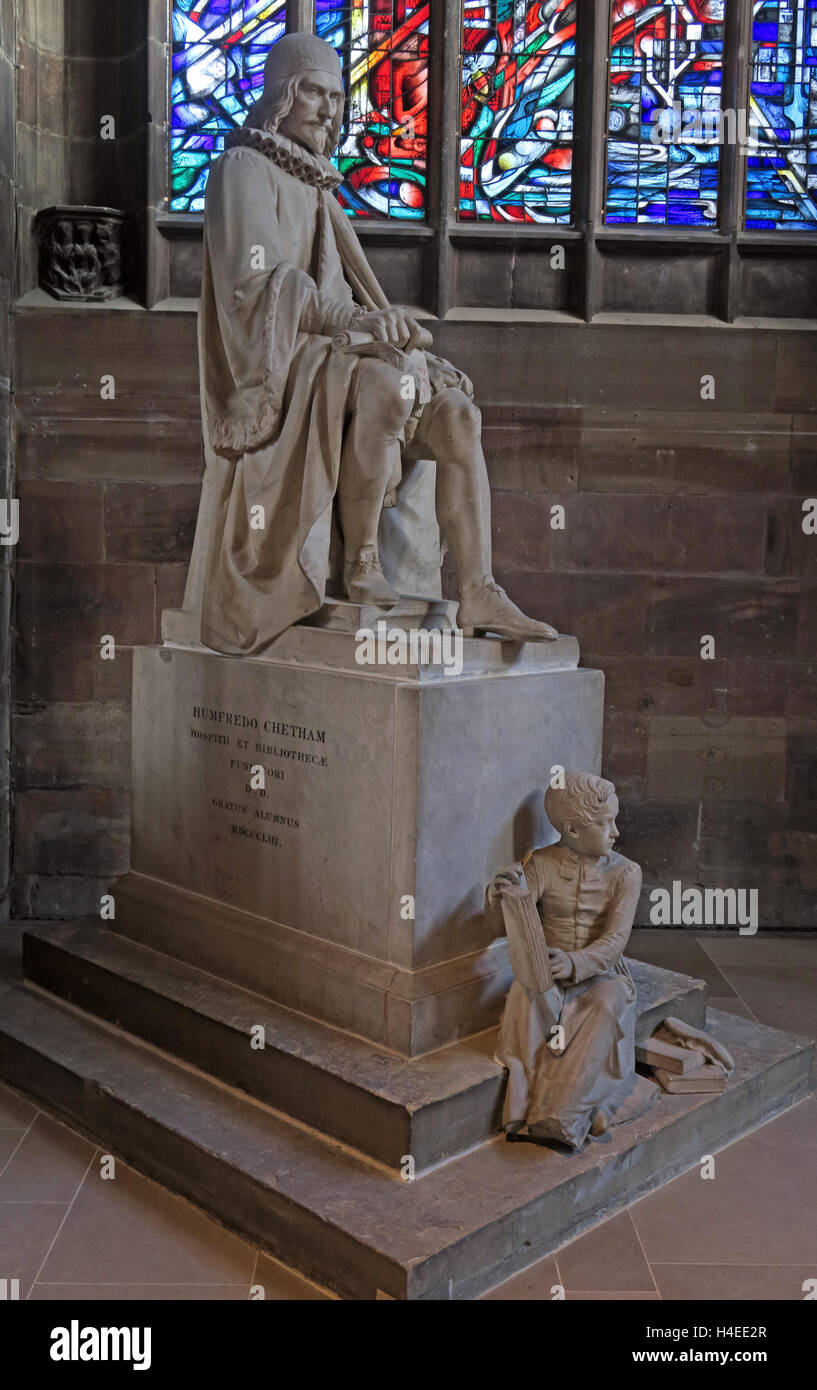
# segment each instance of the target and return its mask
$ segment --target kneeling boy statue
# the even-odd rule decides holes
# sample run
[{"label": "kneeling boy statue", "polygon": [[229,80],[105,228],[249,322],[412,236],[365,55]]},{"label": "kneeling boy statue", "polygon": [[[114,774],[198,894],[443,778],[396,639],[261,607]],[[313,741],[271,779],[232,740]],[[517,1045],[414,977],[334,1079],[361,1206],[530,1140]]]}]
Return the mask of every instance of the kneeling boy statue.
[{"label": "kneeling boy statue", "polygon": [[[503,905],[515,974],[504,1011],[496,1057],[509,1071],[503,1121],[507,1137],[555,1140],[579,1150],[589,1135],[600,1139],[625,1102],[635,1100],[639,1081],[635,1069],[634,1042],[636,989],[623,956],[638,903],[642,876],[639,866],[616,852],[618,802],[613,784],[591,774],[565,774],[563,788],[549,788],[545,798],[546,813],[561,837],[558,843],[530,852],[521,863],[499,872],[486,893],[489,906]],[[528,907],[527,932],[514,926],[514,912],[521,904]],[[538,925],[527,889],[537,905],[546,950],[542,948]]]}]

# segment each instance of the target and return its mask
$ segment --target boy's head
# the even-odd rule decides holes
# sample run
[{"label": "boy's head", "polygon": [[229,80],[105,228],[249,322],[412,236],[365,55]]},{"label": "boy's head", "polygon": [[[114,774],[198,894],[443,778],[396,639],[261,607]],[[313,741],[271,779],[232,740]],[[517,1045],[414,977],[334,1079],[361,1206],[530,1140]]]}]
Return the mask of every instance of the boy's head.
[{"label": "boy's head", "polygon": [[610,852],[618,835],[616,818],[620,806],[612,783],[592,774],[565,773],[563,788],[548,787],[545,797],[545,810],[553,826],[560,834],[564,843],[575,852],[601,858]]}]

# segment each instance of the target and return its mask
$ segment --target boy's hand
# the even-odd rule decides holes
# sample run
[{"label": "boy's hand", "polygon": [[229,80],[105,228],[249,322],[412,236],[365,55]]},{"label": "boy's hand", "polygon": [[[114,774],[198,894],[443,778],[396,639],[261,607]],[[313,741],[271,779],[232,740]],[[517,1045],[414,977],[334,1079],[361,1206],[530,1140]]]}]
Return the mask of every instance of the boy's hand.
[{"label": "boy's hand", "polygon": [[554,980],[564,980],[569,979],[572,974],[572,962],[570,956],[565,952],[556,948],[549,948],[548,953],[551,970]]},{"label": "boy's hand", "polygon": [[487,893],[488,904],[492,907],[496,905],[504,888],[511,886],[518,886],[524,884],[524,873],[520,866],[515,865],[508,868],[500,870],[488,888]]}]

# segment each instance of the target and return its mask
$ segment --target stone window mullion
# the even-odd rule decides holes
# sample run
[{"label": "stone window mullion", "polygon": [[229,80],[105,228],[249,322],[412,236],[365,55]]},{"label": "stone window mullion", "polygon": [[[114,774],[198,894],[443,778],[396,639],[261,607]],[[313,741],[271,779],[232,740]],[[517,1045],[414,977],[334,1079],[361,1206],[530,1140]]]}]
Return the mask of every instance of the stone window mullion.
[{"label": "stone window mullion", "polygon": [[286,28],[288,33],[295,32],[314,32],[315,26],[315,11],[314,0],[286,0]]},{"label": "stone window mullion", "polygon": [[[719,226],[722,233],[730,239],[721,278],[721,313],[726,322],[733,322],[739,310],[740,266],[738,236],[743,226],[745,190],[745,166],[746,152],[737,140],[722,146],[719,191]],[[749,99],[751,41],[753,0],[733,0],[726,8],[726,27],[721,109],[740,113],[747,108]],[[742,130],[742,123],[737,120],[737,131]]]}]

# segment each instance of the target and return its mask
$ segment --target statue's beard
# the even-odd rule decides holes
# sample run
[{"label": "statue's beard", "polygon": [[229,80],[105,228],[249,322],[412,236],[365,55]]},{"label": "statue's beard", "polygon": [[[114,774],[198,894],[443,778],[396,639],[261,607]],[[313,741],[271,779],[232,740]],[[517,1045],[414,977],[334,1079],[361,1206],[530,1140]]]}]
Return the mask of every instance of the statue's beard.
[{"label": "statue's beard", "polygon": [[314,128],[313,136],[315,153],[325,154],[329,139],[329,129],[325,126]]},{"label": "statue's beard", "polygon": [[296,142],[314,153],[322,155],[326,152],[330,137],[330,132],[327,126],[311,126],[297,133],[286,128],[286,124],[282,123],[280,128],[282,133],[287,135]]}]

